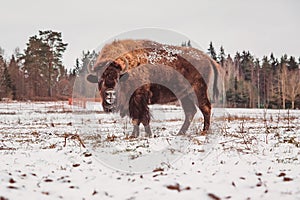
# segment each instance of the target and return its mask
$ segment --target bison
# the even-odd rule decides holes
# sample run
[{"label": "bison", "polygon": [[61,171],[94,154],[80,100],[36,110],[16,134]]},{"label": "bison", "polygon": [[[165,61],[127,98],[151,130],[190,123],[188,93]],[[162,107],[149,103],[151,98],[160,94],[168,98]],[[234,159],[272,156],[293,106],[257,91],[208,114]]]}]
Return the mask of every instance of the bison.
[{"label": "bison", "polygon": [[[87,80],[93,83],[98,83],[98,89],[103,100],[102,105],[105,112],[120,112],[121,116],[129,115],[132,120],[134,128],[131,137],[139,137],[139,126],[142,122],[147,136],[151,136],[149,104],[165,104],[171,102],[180,101],[185,114],[185,120],[178,134],[185,134],[196,112],[198,107],[202,113],[204,118],[204,122],[202,134],[206,134],[210,127],[211,105],[209,98],[213,101],[217,101],[220,97],[220,84],[217,79],[221,76],[221,70],[218,64],[199,50],[189,47],[180,47],[160,44],[156,42],[147,40],[120,40],[104,46],[91,70],[93,74],[88,75]],[[212,88],[210,98],[208,94],[208,88]]]}]

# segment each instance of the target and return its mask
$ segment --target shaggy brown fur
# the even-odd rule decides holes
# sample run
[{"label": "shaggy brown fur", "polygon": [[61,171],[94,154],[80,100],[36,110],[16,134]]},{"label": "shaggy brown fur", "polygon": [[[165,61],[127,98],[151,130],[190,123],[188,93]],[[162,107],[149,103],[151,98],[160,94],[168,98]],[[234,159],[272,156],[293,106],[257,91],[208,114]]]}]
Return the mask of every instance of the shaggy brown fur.
[{"label": "shaggy brown fur", "polygon": [[[178,134],[184,134],[188,128],[196,112],[196,106],[198,106],[204,117],[203,133],[206,133],[210,125],[211,105],[208,96],[208,85],[212,85],[212,92],[211,99],[218,100],[220,95],[219,88],[218,77],[221,73],[221,68],[212,60],[207,55],[196,49],[192,48],[163,45],[152,41],[142,40],[124,40],[120,41],[115,41],[111,44],[104,46],[99,55],[93,69],[94,71],[105,70],[98,78],[99,88],[103,101],[104,110],[108,112],[115,111],[120,111],[121,116],[129,115],[132,118],[134,126],[133,137],[139,136],[139,126],[141,122],[145,127],[146,135],[151,136],[150,124],[150,115],[148,105],[157,103],[161,104],[180,100],[186,116],[185,121]],[[122,78],[120,74],[126,72],[128,78]],[[116,95],[116,103],[111,96]]]},{"label": "shaggy brown fur", "polygon": [[[209,97],[212,102],[216,104],[222,104],[225,99],[224,88],[224,72],[220,65],[213,60],[206,54],[196,48],[188,47],[175,46],[162,44],[152,41],[146,40],[131,40],[117,40],[109,44],[106,44],[102,49],[95,63],[94,68],[97,67],[103,63],[109,61],[114,61],[120,65],[123,70],[129,70],[138,66],[145,64],[163,64],[171,66],[176,59],[177,55],[183,58],[195,67],[196,70],[201,73],[205,81],[208,86],[209,93]],[[125,69],[126,63],[128,63],[128,69]],[[158,51],[163,51],[163,53]]]}]

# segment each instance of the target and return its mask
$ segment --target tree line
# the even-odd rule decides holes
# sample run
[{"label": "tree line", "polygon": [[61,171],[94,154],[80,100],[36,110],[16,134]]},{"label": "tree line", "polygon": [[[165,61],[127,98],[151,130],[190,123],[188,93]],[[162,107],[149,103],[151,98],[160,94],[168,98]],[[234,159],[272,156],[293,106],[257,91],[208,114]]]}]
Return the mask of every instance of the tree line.
[{"label": "tree line", "polygon": [[223,46],[221,46],[218,54],[216,51],[211,41],[208,50],[208,54],[222,66],[225,71],[225,84],[227,107],[259,108],[274,108],[281,109],[292,108],[290,109],[300,108],[300,56],[297,61],[295,57],[284,54],[280,58],[276,58],[272,52],[269,56],[264,56],[261,60],[257,58],[248,51],[237,52],[232,58],[230,54],[226,54]]},{"label": "tree line", "polygon": [[91,52],[83,52],[81,58],[76,59],[75,66],[68,70],[62,63],[63,55],[68,45],[67,43],[63,42],[61,33],[49,30],[45,31],[39,31],[38,35],[30,37],[25,49],[22,53],[17,47],[10,59],[6,60],[3,58],[4,50],[0,48],[0,100],[4,98],[15,100],[47,100],[65,100],[72,96],[73,85],[76,78],[81,73],[87,73],[87,66],[93,55]]},{"label": "tree line", "polygon": [[[83,95],[89,87],[84,80],[75,83],[75,79],[83,79],[88,72],[88,66],[93,57],[97,56],[95,52],[82,52],[82,56],[76,59],[74,66],[67,68],[62,64],[63,55],[68,45],[67,43],[63,42],[61,33],[49,30],[44,31],[39,31],[37,35],[30,37],[25,49],[22,52],[17,48],[12,56],[8,59],[4,59],[4,50],[0,48],[0,99],[6,98],[17,100],[65,100],[72,96],[73,86],[77,87],[76,91]],[[253,55],[248,51],[236,52],[233,58],[230,54],[226,54],[222,45],[217,53],[211,41],[207,53],[222,66],[225,72],[225,81],[226,99],[227,107],[262,108],[300,108],[300,56],[297,61],[295,57],[286,55],[286,54],[277,59],[271,52],[270,56],[264,56],[261,60]],[[182,46],[191,46],[190,41],[181,43]]]}]

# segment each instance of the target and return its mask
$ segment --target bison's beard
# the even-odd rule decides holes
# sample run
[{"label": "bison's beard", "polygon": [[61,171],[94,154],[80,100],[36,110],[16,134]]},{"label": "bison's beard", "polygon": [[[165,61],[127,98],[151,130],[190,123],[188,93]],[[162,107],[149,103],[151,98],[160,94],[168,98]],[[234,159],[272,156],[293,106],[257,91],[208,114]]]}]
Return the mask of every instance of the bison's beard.
[{"label": "bison's beard", "polygon": [[122,118],[126,116],[129,116],[129,106],[127,101],[127,105],[123,102],[124,103],[119,102],[117,98],[115,102],[116,103],[109,105],[111,104],[106,103],[105,101],[102,103],[103,109],[106,113],[115,113],[119,112],[119,113]]},{"label": "bison's beard", "polygon": [[105,112],[107,113],[116,112],[116,107],[113,105],[102,105]]},{"label": "bison's beard", "polygon": [[106,113],[115,113],[119,112],[119,113],[122,118],[126,116],[129,116],[129,111],[128,106],[121,105],[117,106],[113,105],[103,105],[103,108]]}]

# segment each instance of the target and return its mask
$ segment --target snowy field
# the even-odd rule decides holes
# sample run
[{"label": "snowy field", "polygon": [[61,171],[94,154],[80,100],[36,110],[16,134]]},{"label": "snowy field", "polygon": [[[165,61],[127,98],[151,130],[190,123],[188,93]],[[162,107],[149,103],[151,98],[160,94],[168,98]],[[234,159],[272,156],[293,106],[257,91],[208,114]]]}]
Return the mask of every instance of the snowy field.
[{"label": "snowy field", "polygon": [[[195,118],[190,128],[187,136],[174,136],[183,122],[184,116],[181,107],[173,106],[151,106],[153,138],[127,139],[132,129],[129,118],[122,119],[116,115],[103,113],[95,103],[88,104],[86,109],[68,106],[66,102],[26,103],[15,103],[0,103],[0,199],[123,199],[127,200],[146,199],[300,199],[300,111],[294,110],[232,109],[213,109],[212,130],[206,137],[196,135],[201,129],[203,120],[199,112]],[[143,134],[143,126],[140,133]]]}]

